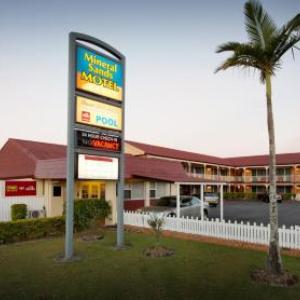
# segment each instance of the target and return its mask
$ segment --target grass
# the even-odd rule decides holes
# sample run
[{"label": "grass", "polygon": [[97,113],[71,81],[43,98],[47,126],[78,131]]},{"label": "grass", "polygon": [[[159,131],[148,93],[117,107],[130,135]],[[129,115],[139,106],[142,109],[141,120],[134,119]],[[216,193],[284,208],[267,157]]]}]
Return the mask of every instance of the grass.
[{"label": "grass", "polygon": [[[60,238],[0,246],[0,299],[101,299],[215,299],[257,299],[261,300],[266,299],[298,299],[300,292],[300,286],[286,289],[254,284],[249,278],[249,274],[253,269],[264,266],[265,261],[265,254],[261,252],[215,245],[206,244],[195,241],[181,240],[173,238],[163,238],[162,244],[175,249],[174,257],[158,258],[149,258],[142,255],[143,250],[155,243],[154,237],[137,233],[126,233],[126,240],[128,244],[133,245],[125,250],[115,250],[115,233],[107,230],[103,240],[92,242],[84,242],[79,239],[75,242],[76,252],[84,257],[82,261],[71,263],[56,263],[55,258],[63,251],[64,239]],[[293,257],[284,257],[285,268],[300,276],[300,259]]]}]

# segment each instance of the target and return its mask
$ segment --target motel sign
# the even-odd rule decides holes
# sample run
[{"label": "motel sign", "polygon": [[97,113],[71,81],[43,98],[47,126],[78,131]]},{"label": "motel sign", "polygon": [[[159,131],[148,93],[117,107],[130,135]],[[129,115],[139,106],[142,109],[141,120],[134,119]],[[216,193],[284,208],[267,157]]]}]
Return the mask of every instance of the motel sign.
[{"label": "motel sign", "polygon": [[89,179],[102,180],[116,180],[118,184],[117,196],[117,246],[122,247],[124,243],[123,206],[124,166],[124,109],[125,99],[124,95],[125,87],[124,83],[125,73],[125,58],[120,52],[109,45],[93,37],[79,33],[71,32],[69,36],[69,66],[68,123],[67,173],[66,233],[65,244],[65,261],[73,258],[73,225],[74,203],[74,185],[75,179],[85,180]]}]

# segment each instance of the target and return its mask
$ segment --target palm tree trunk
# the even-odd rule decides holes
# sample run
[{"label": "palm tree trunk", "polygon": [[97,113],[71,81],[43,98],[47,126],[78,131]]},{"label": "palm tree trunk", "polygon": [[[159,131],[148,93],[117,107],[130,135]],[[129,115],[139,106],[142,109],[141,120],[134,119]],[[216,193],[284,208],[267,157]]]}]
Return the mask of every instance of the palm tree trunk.
[{"label": "palm tree trunk", "polygon": [[269,176],[270,180],[269,199],[269,209],[270,231],[270,240],[268,256],[267,263],[267,267],[269,271],[275,274],[279,274],[282,273],[282,262],[279,245],[278,224],[278,211],[276,195],[276,162],[275,141],[274,122],[273,118],[272,103],[272,96],[271,77],[268,73],[266,76],[266,87],[267,109],[268,135],[269,133]]}]

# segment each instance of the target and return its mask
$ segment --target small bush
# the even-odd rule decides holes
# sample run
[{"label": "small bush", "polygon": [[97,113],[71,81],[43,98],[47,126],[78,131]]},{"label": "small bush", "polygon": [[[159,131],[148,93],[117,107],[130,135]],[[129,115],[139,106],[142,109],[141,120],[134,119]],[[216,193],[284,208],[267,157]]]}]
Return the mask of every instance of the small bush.
[{"label": "small bush", "polygon": [[79,231],[90,227],[93,222],[97,220],[104,220],[110,214],[111,210],[111,208],[108,202],[102,199],[85,199],[83,200],[76,200],[74,204],[74,227],[76,231]]},{"label": "small bush", "polygon": [[56,217],[52,218],[28,219],[9,222],[0,222],[0,243],[9,243],[28,240],[60,235],[64,233],[65,228],[65,224],[64,217]]},{"label": "small bush", "polygon": [[26,219],[27,213],[27,205],[25,204],[13,204],[11,207],[11,218],[13,221],[22,219]]},{"label": "small bush", "polygon": [[156,238],[157,245],[159,244],[161,235],[162,233],[163,226],[165,222],[164,218],[156,215],[152,214],[148,220],[148,224],[151,228],[154,233],[154,234]]}]

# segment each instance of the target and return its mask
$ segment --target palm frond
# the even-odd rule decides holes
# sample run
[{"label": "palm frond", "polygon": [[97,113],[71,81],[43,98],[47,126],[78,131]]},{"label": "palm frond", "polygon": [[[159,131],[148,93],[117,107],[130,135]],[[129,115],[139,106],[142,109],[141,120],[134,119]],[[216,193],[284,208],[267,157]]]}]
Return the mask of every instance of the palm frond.
[{"label": "palm frond", "polygon": [[216,73],[222,70],[226,70],[229,68],[235,67],[236,68],[245,68],[252,67],[252,68],[261,70],[261,65],[260,67],[259,61],[250,56],[245,56],[247,55],[242,56],[236,55],[234,52],[234,54],[225,60],[215,71],[215,73]]},{"label": "palm frond", "polygon": [[290,35],[285,41],[285,43],[280,43],[274,52],[273,59],[274,63],[275,62],[279,61],[284,54],[290,50],[294,51],[292,50],[299,48],[296,46],[300,41],[300,33],[295,35]]},{"label": "palm frond", "polygon": [[293,32],[296,31],[300,31],[300,13],[298,14],[283,26],[282,27],[282,32],[288,35]]},{"label": "palm frond", "polygon": [[234,66],[235,63],[240,64],[244,64],[247,66],[256,67],[264,68],[265,56],[264,58],[265,53],[257,44],[245,43],[229,42],[220,45],[216,51],[218,53],[226,51],[232,51],[233,55],[226,61],[222,65],[223,67],[219,68],[224,70],[229,67]]},{"label": "palm frond", "polygon": [[272,53],[273,52],[275,60],[279,60],[282,56],[285,53],[289,50],[293,50],[292,51],[299,48],[296,46],[299,41],[300,35],[300,14],[298,14],[286,24],[282,26],[278,34],[272,41],[270,49]]},{"label": "palm frond", "polygon": [[277,28],[274,22],[258,1],[254,0],[251,0],[245,3],[244,9],[245,19],[246,30],[249,38],[251,42],[260,45],[261,49],[265,49],[269,42],[277,32]]},{"label": "palm frond", "polygon": [[242,44],[238,42],[229,42],[222,44],[217,47],[216,52],[217,53],[219,53],[227,51],[235,51],[233,52],[237,51],[237,49],[241,47]]}]

